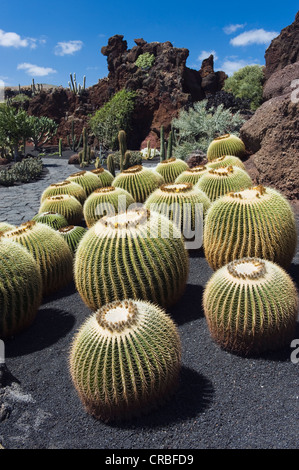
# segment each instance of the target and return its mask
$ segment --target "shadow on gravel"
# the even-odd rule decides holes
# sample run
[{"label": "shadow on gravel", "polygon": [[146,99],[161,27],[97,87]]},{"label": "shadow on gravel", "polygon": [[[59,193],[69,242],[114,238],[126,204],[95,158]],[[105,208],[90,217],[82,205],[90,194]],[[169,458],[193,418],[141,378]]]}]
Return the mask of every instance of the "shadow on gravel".
[{"label": "shadow on gravel", "polygon": [[[271,352],[267,352],[260,355],[258,359],[265,359],[270,361],[285,362],[290,362],[291,358],[291,355],[294,349],[295,348],[289,347],[291,346],[286,346],[286,347],[280,350],[275,351]],[[298,339],[299,337],[299,322],[297,322],[296,325],[296,329],[294,334],[293,339]]]},{"label": "shadow on gravel", "polygon": [[42,301],[42,305],[44,305],[56,300],[70,296],[76,293],[77,291],[76,287],[73,281],[72,280],[65,288],[61,289],[54,293],[49,295],[45,296]]},{"label": "shadow on gravel", "polygon": [[293,262],[288,270],[289,275],[290,275],[297,286],[299,289],[299,264],[295,264]]},{"label": "shadow on gravel", "polygon": [[173,306],[169,309],[169,313],[178,326],[198,319],[204,317],[204,313],[202,307],[202,302],[203,288],[201,285],[197,285],[187,284],[184,294],[180,300]]},{"label": "shadow on gravel", "polygon": [[214,393],[214,389],[212,383],[205,377],[194,370],[187,367],[183,366],[181,370],[180,381],[178,388],[174,395],[162,406],[153,411],[147,415],[141,417],[135,418],[131,421],[118,423],[109,423],[109,427],[126,429],[147,428],[153,428],[183,421],[194,418],[207,409],[213,401]]},{"label": "shadow on gravel", "polygon": [[40,308],[35,320],[29,328],[20,333],[14,338],[9,339],[5,341],[5,354],[7,358],[18,357],[42,350],[56,343],[61,338],[65,336],[73,327],[75,323],[75,317],[69,313],[62,310],[50,308],[48,309]]}]

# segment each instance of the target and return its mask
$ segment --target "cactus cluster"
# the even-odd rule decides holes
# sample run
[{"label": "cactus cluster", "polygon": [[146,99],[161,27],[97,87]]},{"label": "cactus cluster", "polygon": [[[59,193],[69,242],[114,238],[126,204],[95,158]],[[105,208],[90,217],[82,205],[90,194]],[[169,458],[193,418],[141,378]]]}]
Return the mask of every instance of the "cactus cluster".
[{"label": "cactus cluster", "polygon": [[41,198],[41,203],[48,197],[55,196],[63,194],[66,194],[74,197],[83,205],[86,199],[86,193],[84,189],[78,184],[69,180],[65,180],[65,181],[54,183],[47,187],[43,192]]},{"label": "cactus cluster", "polygon": [[103,217],[87,231],[78,246],[75,260],[74,275],[77,289],[81,297],[88,307],[94,311],[109,302],[126,298],[148,300],[165,307],[172,305],[181,297],[186,285],[189,268],[189,257],[180,232],[170,220],[157,213],[148,211],[143,207],[139,209],[133,209],[115,216],[107,216]]},{"label": "cactus cluster", "polygon": [[16,242],[27,248],[34,258],[39,266],[42,278],[43,290],[44,296],[52,293],[65,286],[72,280],[73,274],[73,257],[67,244],[57,232],[45,224],[29,221],[10,231],[4,233],[2,237]]},{"label": "cactus cluster", "polygon": [[70,175],[66,180],[71,181],[77,183],[84,189],[87,196],[87,197],[94,191],[102,186],[101,182],[97,175],[93,173],[90,171],[81,171]]},{"label": "cactus cluster", "polygon": [[140,203],[144,203],[148,196],[156,189],[160,186],[162,180],[158,177],[156,175],[152,170],[144,168],[140,165],[136,165],[125,170],[121,173],[117,175],[113,182],[113,186],[121,188],[125,190],[130,193],[136,202]]},{"label": "cactus cluster", "polygon": [[42,300],[42,278],[37,263],[27,249],[10,240],[6,239],[2,236],[0,240],[0,303],[1,307],[0,314],[0,338],[6,338],[16,334],[30,325],[36,317],[37,312]]},{"label": "cactus cluster", "polygon": [[177,327],[171,318],[160,308],[147,301],[123,300],[107,304],[89,317],[80,328],[73,341],[69,357],[70,372],[74,386],[87,412],[96,418],[106,422],[127,419],[147,412],[165,402],[176,389],[181,368],[181,343]]},{"label": "cactus cluster", "polygon": [[87,199],[83,207],[83,213],[86,224],[88,228],[94,225],[99,219],[105,215],[113,215],[119,212],[125,211],[130,205],[135,203],[135,201],[131,194],[124,189],[112,186],[101,188],[94,191]]},{"label": "cactus cluster", "polygon": [[114,176],[108,171],[101,167],[90,171],[92,172],[91,173],[95,174],[99,179],[101,183],[101,187],[106,187],[111,186]]},{"label": "cactus cluster", "polygon": [[170,183],[168,184],[164,184],[149,196],[145,203],[145,207],[158,212],[166,216],[175,223],[184,235],[190,234],[190,231],[194,232],[196,226],[201,223],[207,210],[212,203],[204,192],[194,187],[192,183]]},{"label": "cactus cluster", "polygon": [[207,168],[210,169],[215,169],[223,167],[231,166],[235,166],[239,167],[244,170],[245,170],[245,166],[240,158],[237,157],[232,155],[225,155],[218,158],[212,160],[212,161],[207,164]]},{"label": "cactus cluster", "polygon": [[251,179],[247,172],[238,167],[232,166],[208,170],[207,172],[203,174],[195,186],[205,192],[212,202],[220,197],[225,195],[230,192],[235,191],[239,191],[249,187],[253,184]]},{"label": "cactus cluster", "polygon": [[295,332],[298,304],[298,298],[295,286],[289,275],[278,265],[270,261],[257,258],[243,258],[231,262],[221,268],[214,273],[206,285],[203,297],[203,307],[209,330],[212,337],[220,346],[229,351],[244,355],[256,355],[268,350],[274,350],[289,345]]},{"label": "cactus cluster", "polygon": [[42,212],[35,215],[32,219],[32,221],[45,224],[54,229],[55,230],[57,230],[63,227],[66,227],[69,223],[67,219],[61,214],[49,211],[45,211],[47,212]]},{"label": "cactus cluster", "polygon": [[67,243],[72,253],[75,254],[78,245],[81,239],[85,234],[87,230],[83,227],[70,225],[59,229],[58,232],[64,239]]},{"label": "cactus cluster", "polygon": [[188,169],[184,171],[176,178],[175,183],[191,183],[194,185],[198,182],[202,175],[208,170],[207,166],[203,165],[199,165],[192,168],[188,168]]},{"label": "cactus cluster", "polygon": [[50,212],[55,212],[63,215],[70,225],[78,225],[82,222],[83,216],[83,208],[79,201],[74,197],[67,194],[61,194],[61,195],[46,197],[40,206],[39,213]]},{"label": "cactus cluster", "polygon": [[245,153],[245,146],[242,140],[238,137],[232,134],[225,134],[214,139],[210,144],[207,151],[207,155],[208,161],[212,161],[217,158],[227,155],[242,157]]},{"label": "cactus cluster", "polygon": [[189,169],[189,167],[187,163],[180,159],[178,159],[174,157],[167,159],[159,162],[155,169],[157,172],[161,174],[164,179],[165,183],[171,183],[175,182],[176,178],[184,171]]},{"label": "cactus cluster", "polygon": [[207,213],[204,230],[204,250],[207,261],[214,270],[236,259],[246,257],[256,257],[270,260],[286,268],[290,265],[296,249],[297,237],[295,218],[290,204],[282,194],[272,188],[257,186],[242,191],[230,193],[214,202]]}]

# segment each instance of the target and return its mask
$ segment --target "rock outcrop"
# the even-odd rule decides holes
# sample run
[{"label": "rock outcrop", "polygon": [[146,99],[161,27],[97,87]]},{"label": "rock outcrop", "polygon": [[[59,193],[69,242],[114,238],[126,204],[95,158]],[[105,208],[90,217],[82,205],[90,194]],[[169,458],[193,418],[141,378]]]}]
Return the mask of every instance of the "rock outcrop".
[{"label": "rock outcrop", "polygon": [[299,14],[297,14],[295,22],[290,26],[282,30],[281,34],[273,40],[266,52],[266,64],[265,75],[267,79],[264,85],[263,94],[265,102],[258,108],[253,117],[246,122],[241,129],[240,136],[244,142],[248,151],[252,154],[245,164],[248,171],[257,183],[272,186],[280,190],[290,199],[299,199],[299,167],[298,163],[299,151],[299,59],[298,55],[299,49],[299,32],[298,28]]}]

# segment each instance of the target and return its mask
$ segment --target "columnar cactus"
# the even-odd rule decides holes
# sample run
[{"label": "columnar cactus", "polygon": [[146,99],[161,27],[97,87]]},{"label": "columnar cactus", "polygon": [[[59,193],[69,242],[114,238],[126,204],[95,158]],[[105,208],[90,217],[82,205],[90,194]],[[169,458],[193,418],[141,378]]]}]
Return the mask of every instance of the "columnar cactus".
[{"label": "columnar cactus", "polygon": [[125,170],[121,173],[119,173],[113,181],[113,186],[122,188],[123,189],[130,193],[136,202],[143,203],[147,198],[154,190],[158,188],[161,183],[155,173],[149,169],[144,168],[140,165],[136,165]]},{"label": "columnar cactus", "polygon": [[70,370],[71,377],[76,390],[87,412],[96,418],[106,422],[127,419],[146,413],[160,405],[171,396],[176,389],[181,368],[181,342],[177,327],[169,315],[163,310],[149,302],[129,300],[123,300],[109,303],[90,316],[82,325],[73,340],[69,358]]},{"label": "columnar cactus", "polygon": [[208,211],[205,219],[204,236],[204,249],[207,260],[211,267],[215,270],[233,260],[245,257],[258,257],[272,261],[286,268],[289,266],[295,253],[297,238],[295,218],[291,206],[285,197],[275,189],[258,186],[238,192],[230,193],[214,202]]},{"label": "columnar cactus", "polygon": [[170,183],[168,184],[164,184],[149,196],[145,203],[145,207],[151,210],[154,210],[166,216],[178,226],[178,227],[185,236],[190,231],[194,232],[196,225],[202,223],[204,215],[211,204],[211,202],[205,193],[192,185],[192,183]]},{"label": "columnar cactus", "polygon": [[83,213],[86,224],[88,228],[95,224],[99,219],[105,215],[113,215],[119,212],[125,211],[130,205],[135,203],[135,201],[131,194],[121,188],[110,186],[111,187],[100,188],[93,192],[87,199],[83,207]]},{"label": "columnar cactus", "polygon": [[73,275],[73,256],[67,244],[63,239],[56,231],[45,224],[30,221],[21,225],[15,229],[4,233],[2,237],[16,242],[24,246],[33,256],[39,266],[42,278],[43,288],[43,294],[47,295],[56,291],[61,288],[65,287],[72,279]]},{"label": "columnar cactus", "polygon": [[109,154],[111,155],[108,155],[107,162],[107,168],[110,173],[111,173],[114,178],[115,176],[115,165],[114,161],[113,154]]},{"label": "columnar cactus", "polygon": [[90,171],[81,171],[70,175],[67,179],[67,180],[75,182],[79,184],[85,190],[87,197],[95,190],[101,187],[102,187],[101,181],[100,180],[97,175],[94,174]]},{"label": "columnar cactus", "polygon": [[36,317],[37,312],[42,300],[42,281],[40,272],[37,264],[32,255],[25,248],[14,242],[1,237],[0,242],[0,303],[1,307],[0,312],[0,338],[6,338],[16,334],[30,325]]},{"label": "columnar cactus", "polygon": [[66,218],[62,215],[58,213],[47,211],[45,212],[39,213],[35,215],[32,219],[32,220],[36,222],[45,224],[54,229],[55,230],[57,230],[63,227],[66,227],[69,223]]},{"label": "columnar cactus", "polygon": [[70,225],[78,225],[82,222],[83,216],[83,208],[79,201],[75,197],[65,194],[55,196],[47,197],[42,203],[39,210],[39,214],[47,211],[56,212],[64,216]]},{"label": "columnar cactus", "polygon": [[214,169],[209,170],[201,177],[195,186],[205,192],[212,202],[229,192],[235,191],[239,191],[249,187],[253,184],[251,179],[247,172],[238,167],[232,166],[227,167]]},{"label": "columnar cactus", "polygon": [[203,297],[203,307],[209,330],[212,337],[220,346],[227,350],[244,355],[256,355],[268,350],[275,350],[289,345],[295,332],[298,304],[298,298],[295,286],[289,275],[278,265],[269,261],[258,258],[243,258],[232,262],[224,266],[215,272],[206,285]]},{"label": "columnar cactus", "polygon": [[172,158],[165,160],[159,162],[155,169],[156,171],[162,175],[165,181],[165,183],[170,183],[174,182],[179,175],[184,171],[188,169],[189,169],[189,167],[187,163],[180,159],[175,159],[177,158],[173,157]]},{"label": "columnar cactus", "polygon": [[174,224],[165,217],[157,213],[148,211],[143,207],[139,209],[133,209],[115,216],[105,216],[89,229],[80,242],[76,253],[74,270],[76,287],[81,297],[88,307],[94,311],[109,302],[126,298],[150,300],[164,307],[172,305],[181,297],[186,285],[189,267],[189,257],[180,232]]},{"label": "columnar cactus", "polygon": [[222,156],[227,155],[242,157],[245,153],[246,150],[243,141],[238,137],[232,134],[225,134],[214,139],[210,144],[207,151],[207,155],[208,161],[211,161]]},{"label": "columnar cactus", "polygon": [[101,167],[94,170],[91,170],[91,173],[95,174],[99,179],[101,183],[101,187],[106,187],[111,186],[112,182],[114,178],[112,174],[108,171]]},{"label": "columnar cactus", "polygon": [[15,228],[15,226],[6,222],[0,222],[0,235],[5,232],[11,230]]},{"label": "columnar cactus", "polygon": [[241,159],[235,156],[229,155],[225,155],[220,157],[213,160],[207,164],[207,168],[209,169],[213,169],[230,166],[236,166],[242,168],[240,169],[246,170],[244,165]]},{"label": "columnar cactus", "polygon": [[42,194],[41,199],[41,203],[48,197],[64,194],[69,194],[67,195],[73,196],[83,205],[87,197],[85,191],[82,186],[72,181],[67,180],[65,181],[52,184],[45,189]]},{"label": "columnar cactus", "polygon": [[78,245],[81,239],[85,234],[87,230],[83,227],[70,225],[59,229],[58,232],[65,240],[67,243],[72,253],[75,254]]},{"label": "columnar cactus", "polygon": [[194,185],[198,182],[201,177],[208,169],[205,165],[199,165],[197,166],[192,168],[188,168],[188,169],[184,171],[176,178],[175,183],[191,183]]}]

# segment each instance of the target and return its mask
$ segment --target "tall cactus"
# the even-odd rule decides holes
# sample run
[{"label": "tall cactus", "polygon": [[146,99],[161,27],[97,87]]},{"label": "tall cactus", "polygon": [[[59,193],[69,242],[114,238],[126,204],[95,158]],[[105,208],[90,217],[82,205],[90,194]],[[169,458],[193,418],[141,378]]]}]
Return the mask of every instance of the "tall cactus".
[{"label": "tall cactus", "polygon": [[115,177],[115,165],[114,161],[113,154],[110,154],[107,159],[107,168],[110,173]]},{"label": "tall cactus", "polygon": [[75,152],[79,149],[82,143],[82,139],[83,137],[81,133],[81,135],[78,141],[77,142],[77,137],[74,130],[74,120],[72,120],[71,127],[71,133],[67,137],[68,144],[71,150],[72,150]]},{"label": "tall cactus", "polygon": [[126,132],[124,130],[120,130],[118,134],[119,147],[120,153],[120,172],[122,172],[124,168],[124,162],[125,154],[127,150],[126,136]]},{"label": "tall cactus", "polygon": [[173,144],[173,134],[172,129],[169,134],[168,140],[167,151],[167,159],[168,159],[172,158]]},{"label": "tall cactus", "polygon": [[160,135],[160,160],[161,162],[165,160],[165,147],[164,132],[164,128],[165,127],[161,126]]}]

